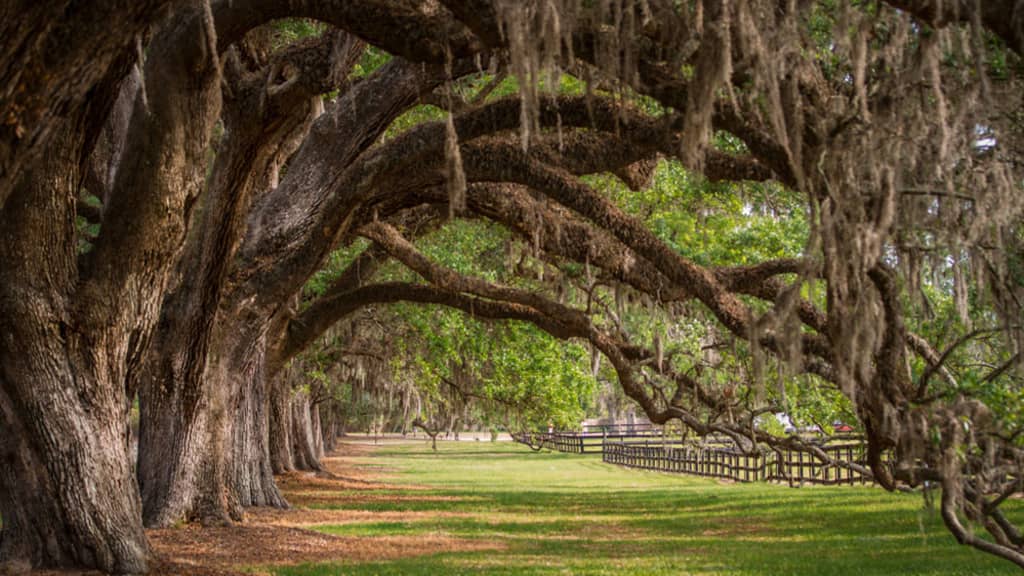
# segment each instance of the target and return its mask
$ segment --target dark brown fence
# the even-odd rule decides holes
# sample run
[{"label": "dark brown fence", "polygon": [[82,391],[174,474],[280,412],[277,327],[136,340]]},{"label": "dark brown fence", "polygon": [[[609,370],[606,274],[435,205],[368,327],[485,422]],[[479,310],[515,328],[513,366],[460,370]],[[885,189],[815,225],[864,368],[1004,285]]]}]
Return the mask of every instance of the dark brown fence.
[{"label": "dark brown fence", "polygon": [[627,467],[726,479],[742,482],[766,481],[787,483],[791,485],[817,484],[829,485],[873,483],[872,479],[858,471],[866,466],[866,446],[855,439],[843,439],[830,443],[825,441],[819,447],[828,458],[826,462],[806,452],[791,450],[766,451],[750,454],[728,447],[698,447],[660,442],[606,442],[602,450],[604,462]]}]

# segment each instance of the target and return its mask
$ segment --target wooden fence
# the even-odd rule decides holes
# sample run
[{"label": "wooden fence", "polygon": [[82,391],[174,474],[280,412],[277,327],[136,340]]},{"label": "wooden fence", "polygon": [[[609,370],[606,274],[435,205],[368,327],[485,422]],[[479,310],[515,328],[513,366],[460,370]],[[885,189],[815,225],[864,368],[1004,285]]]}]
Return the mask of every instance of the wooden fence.
[{"label": "wooden fence", "polygon": [[874,483],[871,478],[860,473],[855,467],[866,467],[866,447],[862,442],[845,439],[832,443],[825,442],[820,447],[832,462],[824,462],[809,453],[791,450],[763,451],[750,455],[730,447],[698,447],[660,442],[605,442],[602,453],[605,462],[627,467],[726,479],[742,482],[783,482],[791,485],[818,484],[822,485],[859,484]]},{"label": "wooden fence", "polygon": [[545,448],[561,452],[581,454],[590,453],[603,453],[605,444],[609,442],[634,442],[639,440],[660,442],[663,437],[663,432],[661,428],[648,425],[642,425],[616,426],[612,425],[596,430],[591,428],[578,432],[515,433],[511,435],[515,441],[535,447]]}]

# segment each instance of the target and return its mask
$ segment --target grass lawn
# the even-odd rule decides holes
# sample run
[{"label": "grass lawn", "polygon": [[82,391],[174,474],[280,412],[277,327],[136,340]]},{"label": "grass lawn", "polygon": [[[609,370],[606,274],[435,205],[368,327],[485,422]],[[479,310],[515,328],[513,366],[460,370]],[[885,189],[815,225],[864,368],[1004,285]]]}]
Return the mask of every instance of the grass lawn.
[{"label": "grass lawn", "polygon": [[[784,486],[729,484],[699,478],[622,469],[601,463],[600,457],[533,452],[511,443],[442,443],[435,454],[424,444],[388,446],[357,463],[380,472],[390,482],[415,486],[380,491],[365,501],[348,498],[318,507],[392,512],[419,511],[409,521],[366,521],[316,527],[324,533],[351,536],[416,536],[440,534],[494,543],[498,550],[442,553],[386,562],[318,564],[273,568],[273,573],[286,576],[419,574],[426,575],[496,574],[720,575],[988,575],[1021,573],[1010,564],[958,545],[942,525],[937,510],[925,508],[921,495],[895,495],[874,488],[826,487],[789,488]],[[1009,509],[1016,520],[1024,517],[1024,505],[1018,501]]]}]

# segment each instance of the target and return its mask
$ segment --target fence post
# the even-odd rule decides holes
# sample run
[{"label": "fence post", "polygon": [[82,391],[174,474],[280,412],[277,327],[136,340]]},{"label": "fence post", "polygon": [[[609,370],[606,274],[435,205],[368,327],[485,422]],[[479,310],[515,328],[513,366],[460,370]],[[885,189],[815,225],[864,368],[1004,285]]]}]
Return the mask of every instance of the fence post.
[{"label": "fence post", "polygon": [[[853,461],[853,447],[849,444],[846,449],[847,455],[846,462],[851,465]],[[848,484],[853,485],[854,481],[853,476],[853,469],[847,465],[846,471],[847,481]]]}]

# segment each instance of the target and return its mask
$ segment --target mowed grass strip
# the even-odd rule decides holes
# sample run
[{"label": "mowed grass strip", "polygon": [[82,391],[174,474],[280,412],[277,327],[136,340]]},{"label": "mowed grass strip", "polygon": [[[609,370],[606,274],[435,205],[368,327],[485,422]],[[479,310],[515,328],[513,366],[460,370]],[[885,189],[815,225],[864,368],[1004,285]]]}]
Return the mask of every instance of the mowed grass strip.
[{"label": "mowed grass strip", "polygon": [[[365,521],[315,527],[323,533],[348,536],[409,536],[435,534],[502,543],[500,551],[442,553],[386,562],[311,564],[270,569],[281,576],[368,575],[574,574],[617,575],[699,574],[704,575],[994,575],[1018,573],[1010,564],[958,545],[942,525],[937,510],[928,508],[920,494],[890,494],[879,489],[860,487],[807,487],[795,489],[777,485],[725,483],[707,479],[624,469],[602,463],[599,457],[534,452],[512,443],[444,442],[436,454],[422,444],[389,446],[355,462],[391,471],[385,479],[400,484],[416,485],[416,489],[374,490],[371,498],[360,500],[358,490],[341,496],[335,504],[319,499],[312,507],[395,512],[408,511],[429,512],[407,521],[375,521],[369,515]],[[1016,520],[1024,519],[1024,505],[1015,500],[1008,510]]]}]

